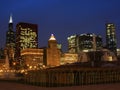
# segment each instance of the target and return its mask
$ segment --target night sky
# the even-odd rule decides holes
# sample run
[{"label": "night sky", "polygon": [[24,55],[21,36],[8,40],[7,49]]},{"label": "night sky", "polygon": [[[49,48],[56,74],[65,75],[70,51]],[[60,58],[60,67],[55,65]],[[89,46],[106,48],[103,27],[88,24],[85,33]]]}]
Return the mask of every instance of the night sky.
[{"label": "night sky", "polygon": [[[14,30],[15,32],[15,27],[17,23],[21,22],[25,22],[29,23],[38,24],[39,40],[39,47],[47,46],[48,40],[52,32],[54,34],[59,44],[60,43],[61,43],[63,48],[63,51],[67,50],[67,37],[74,34],[90,33],[94,33],[97,35],[101,35],[103,38],[104,43],[105,41],[105,23],[115,23],[116,27],[117,39],[120,39],[120,0],[0,0],[0,47],[4,47],[5,43],[6,36],[6,32],[8,29],[8,23],[10,14],[12,13],[14,26]],[[118,40],[118,47],[120,47],[120,40]]]}]

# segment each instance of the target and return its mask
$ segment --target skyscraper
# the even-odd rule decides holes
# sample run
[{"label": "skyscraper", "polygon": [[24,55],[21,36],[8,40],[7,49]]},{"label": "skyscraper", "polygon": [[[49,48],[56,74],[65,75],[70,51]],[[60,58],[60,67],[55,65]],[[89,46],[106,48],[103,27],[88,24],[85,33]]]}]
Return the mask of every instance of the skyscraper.
[{"label": "skyscraper", "polygon": [[6,33],[6,46],[4,52],[5,52],[7,57],[8,57],[9,63],[10,65],[8,66],[12,66],[12,63],[14,59],[15,49],[15,31],[13,29],[13,24],[12,15],[10,15],[10,18],[8,26],[8,31]]},{"label": "skyscraper", "polygon": [[113,23],[107,23],[106,26],[106,47],[110,50],[116,54],[116,50],[117,46],[116,39],[115,26]]},{"label": "skyscraper", "polygon": [[38,48],[38,28],[37,24],[23,23],[18,23],[16,26],[16,56],[17,58],[20,57],[21,50],[23,50],[27,48]]},{"label": "skyscraper", "polygon": [[79,36],[77,35],[72,35],[67,38],[68,42],[68,51],[71,53],[77,53],[78,51],[78,47],[77,49],[78,45],[79,41],[78,43]]},{"label": "skyscraper", "polygon": [[9,47],[15,47],[15,32],[13,30],[13,25],[12,14],[10,17],[8,28],[9,29],[6,33],[6,46]]}]

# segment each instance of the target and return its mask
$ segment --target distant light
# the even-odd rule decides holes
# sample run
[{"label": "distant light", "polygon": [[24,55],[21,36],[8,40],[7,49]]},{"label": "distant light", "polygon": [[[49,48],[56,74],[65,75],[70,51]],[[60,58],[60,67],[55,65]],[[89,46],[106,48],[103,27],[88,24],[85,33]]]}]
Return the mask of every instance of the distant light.
[{"label": "distant light", "polygon": [[9,23],[13,23],[12,16],[11,14],[10,17]]},{"label": "distant light", "polygon": [[56,40],[56,39],[52,33],[51,36],[49,40]]},{"label": "distant light", "polygon": [[109,61],[113,61],[112,58],[112,56],[110,56],[108,57]]},{"label": "distant light", "polygon": [[32,69],[32,66],[29,66],[30,69]]},{"label": "distant light", "polygon": [[90,50],[83,50],[83,52],[88,52]]},{"label": "distant light", "polygon": [[91,37],[94,35],[90,34]]},{"label": "distant light", "polygon": [[16,65],[15,61],[13,64],[14,65]]}]

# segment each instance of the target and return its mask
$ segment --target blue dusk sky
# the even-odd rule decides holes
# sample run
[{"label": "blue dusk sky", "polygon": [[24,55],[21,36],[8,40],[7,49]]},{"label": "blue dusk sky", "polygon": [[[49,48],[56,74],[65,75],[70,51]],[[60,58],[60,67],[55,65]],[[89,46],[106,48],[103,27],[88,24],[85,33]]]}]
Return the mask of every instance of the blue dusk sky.
[{"label": "blue dusk sky", "polygon": [[8,29],[8,24],[10,15],[12,12],[14,27],[14,32],[15,30],[16,24],[20,22],[24,22],[29,23],[38,24],[38,30],[39,40],[38,38],[39,43],[39,47],[47,46],[48,40],[51,34],[53,33],[55,36],[58,42],[62,44],[63,51],[67,50],[67,37],[71,35],[77,34],[88,33],[93,33],[97,35],[101,35],[103,38],[104,44],[105,42],[105,33],[106,35],[105,23],[114,23],[116,27],[116,28],[118,47],[120,47],[120,0],[0,0],[0,47],[4,47],[5,46],[6,36],[6,32]]}]

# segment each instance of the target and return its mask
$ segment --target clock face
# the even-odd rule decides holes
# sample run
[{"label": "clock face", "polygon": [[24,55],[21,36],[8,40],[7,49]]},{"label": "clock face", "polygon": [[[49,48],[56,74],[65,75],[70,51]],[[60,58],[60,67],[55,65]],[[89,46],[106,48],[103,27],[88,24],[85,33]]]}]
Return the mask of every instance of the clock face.
[{"label": "clock face", "polygon": [[20,45],[22,49],[29,48],[33,48],[37,47],[37,41],[36,40],[37,36],[36,32],[32,31],[29,27],[28,29],[21,29],[21,35],[20,39],[21,45]]}]

